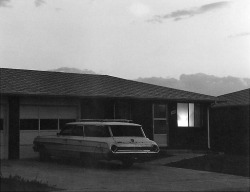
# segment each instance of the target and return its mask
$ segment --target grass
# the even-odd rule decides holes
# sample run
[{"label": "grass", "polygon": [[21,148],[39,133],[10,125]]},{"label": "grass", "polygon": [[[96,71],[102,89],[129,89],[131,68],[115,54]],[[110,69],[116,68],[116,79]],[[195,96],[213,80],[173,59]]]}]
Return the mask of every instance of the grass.
[{"label": "grass", "polygon": [[30,180],[32,181],[26,180],[17,175],[13,176],[10,175],[8,178],[3,178],[5,177],[0,176],[1,186],[1,192],[4,191],[46,191],[59,190],[55,188],[51,186],[50,186],[46,183],[41,182],[36,180]]},{"label": "grass", "polygon": [[214,172],[229,174],[247,177],[249,177],[249,155],[248,157],[244,156],[238,156],[222,154],[206,154],[208,155],[193,158],[191,159],[186,159],[176,162],[174,162],[166,164],[166,166],[191,169],[198,170]]}]

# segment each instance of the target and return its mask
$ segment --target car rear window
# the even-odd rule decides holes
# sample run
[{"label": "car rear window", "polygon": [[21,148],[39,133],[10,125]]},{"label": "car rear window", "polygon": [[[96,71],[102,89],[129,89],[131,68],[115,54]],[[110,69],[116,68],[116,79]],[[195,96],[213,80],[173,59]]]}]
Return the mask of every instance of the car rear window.
[{"label": "car rear window", "polygon": [[110,133],[108,128],[107,126],[103,126],[89,125],[85,125],[84,128],[84,135],[87,137],[110,137]]},{"label": "car rear window", "polygon": [[140,126],[135,126],[119,125],[112,125],[111,127],[110,125],[112,133],[114,137],[124,137],[131,136],[140,137],[144,137],[144,135],[142,131]]}]

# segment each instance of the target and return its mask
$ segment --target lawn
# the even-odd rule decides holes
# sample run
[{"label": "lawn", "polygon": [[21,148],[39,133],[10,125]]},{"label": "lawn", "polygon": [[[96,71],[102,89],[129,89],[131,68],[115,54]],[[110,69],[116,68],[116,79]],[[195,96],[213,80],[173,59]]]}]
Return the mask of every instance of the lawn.
[{"label": "lawn", "polygon": [[206,154],[208,155],[193,158],[191,159],[186,159],[176,162],[172,162],[165,165],[167,166],[190,169],[206,171],[222,173],[236,175],[240,176],[249,177],[249,157],[243,156],[238,156],[222,154]]},{"label": "lawn", "polygon": [[33,180],[29,181],[24,179],[19,176],[10,176],[7,178],[5,178],[1,176],[0,178],[1,184],[1,192],[4,191],[54,191],[59,190],[51,186],[49,186],[45,183],[40,182],[36,180]]}]

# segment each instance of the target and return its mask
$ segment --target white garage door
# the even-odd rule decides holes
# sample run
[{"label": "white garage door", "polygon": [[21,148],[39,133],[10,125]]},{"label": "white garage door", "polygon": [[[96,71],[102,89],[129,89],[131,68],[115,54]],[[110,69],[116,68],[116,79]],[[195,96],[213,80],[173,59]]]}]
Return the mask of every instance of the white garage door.
[{"label": "white garage door", "polygon": [[38,154],[33,151],[32,147],[34,138],[39,135],[55,135],[66,123],[71,122],[76,120],[78,116],[78,110],[77,106],[43,106],[25,105],[21,105],[20,108],[20,158],[28,158],[37,156]]}]

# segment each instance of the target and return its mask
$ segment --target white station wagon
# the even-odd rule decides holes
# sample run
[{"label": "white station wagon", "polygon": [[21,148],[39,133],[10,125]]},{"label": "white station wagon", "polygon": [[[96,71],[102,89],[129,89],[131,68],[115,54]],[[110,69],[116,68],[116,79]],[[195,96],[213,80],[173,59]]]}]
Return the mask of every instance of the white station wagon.
[{"label": "white station wagon", "polygon": [[115,119],[111,120],[81,120],[77,122],[68,123],[56,136],[39,136],[34,139],[34,145],[33,147],[34,151],[39,152],[41,161],[47,159],[51,156],[58,156],[77,157],[82,159],[83,161],[88,159],[90,161],[103,159],[106,160],[120,160],[123,164],[124,167],[130,167],[138,159],[156,155],[159,151],[159,147],[155,142],[148,139],[145,135],[142,128],[139,124],[132,123],[128,120],[118,120]]}]

